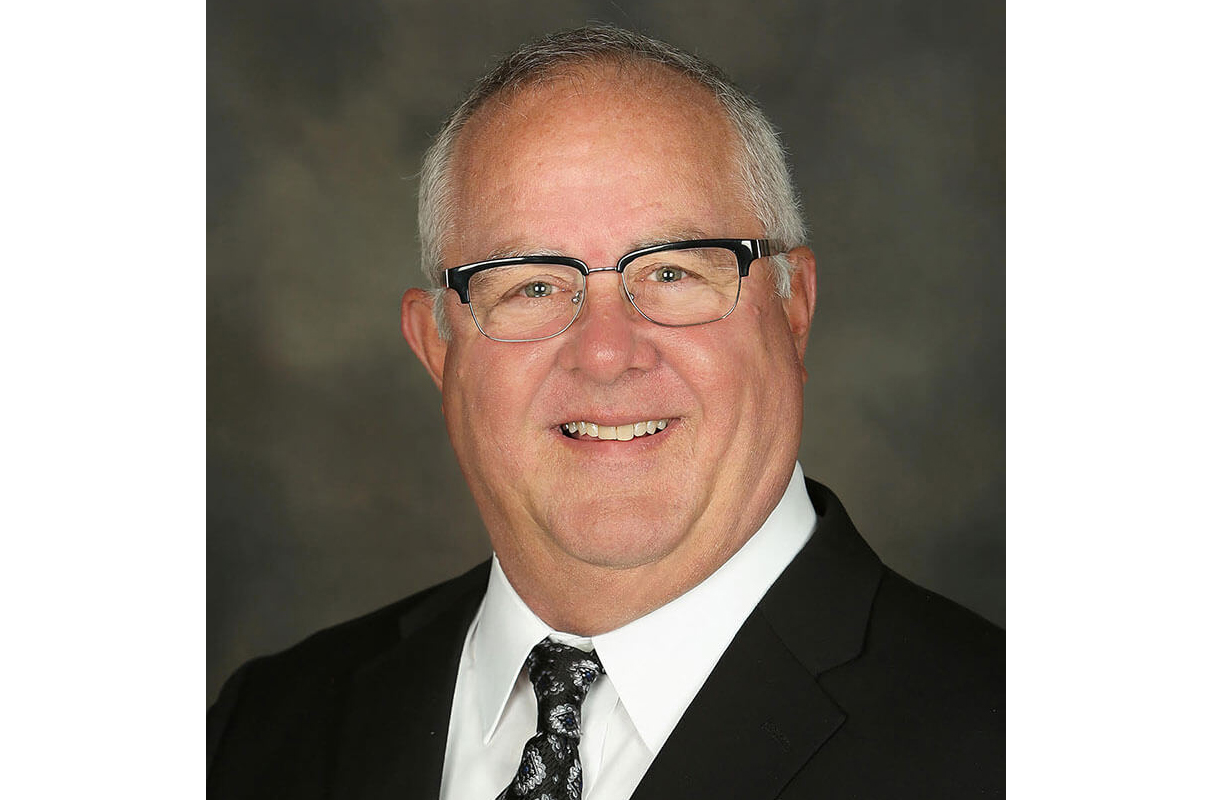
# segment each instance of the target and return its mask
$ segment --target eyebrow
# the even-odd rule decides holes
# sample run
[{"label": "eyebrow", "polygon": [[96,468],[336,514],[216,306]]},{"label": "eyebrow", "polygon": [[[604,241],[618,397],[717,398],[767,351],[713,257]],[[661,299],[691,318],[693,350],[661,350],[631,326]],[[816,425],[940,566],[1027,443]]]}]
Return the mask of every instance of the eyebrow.
[{"label": "eyebrow", "polygon": [[695,227],[686,227],[672,230],[665,234],[633,242],[631,251],[677,242],[712,238],[700,229]]},{"label": "eyebrow", "polygon": [[[650,247],[684,241],[712,238],[697,227],[683,227],[669,230],[661,234],[633,241],[627,253]],[[489,260],[530,256],[565,256],[569,254],[557,249],[542,247],[534,247],[511,243],[492,250],[481,260]],[[620,253],[621,258],[625,253]],[[581,258],[574,254],[573,257]]]},{"label": "eyebrow", "polygon": [[565,254],[557,249],[506,245],[491,251],[481,260],[490,260],[528,256],[564,256]]}]

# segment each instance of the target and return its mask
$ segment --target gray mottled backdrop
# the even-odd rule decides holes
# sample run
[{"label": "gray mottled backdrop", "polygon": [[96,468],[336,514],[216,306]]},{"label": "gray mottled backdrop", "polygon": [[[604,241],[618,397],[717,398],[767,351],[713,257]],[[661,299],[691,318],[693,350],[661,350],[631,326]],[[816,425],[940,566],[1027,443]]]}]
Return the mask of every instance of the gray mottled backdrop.
[{"label": "gray mottled backdrop", "polygon": [[819,269],[818,313],[809,347],[802,464],[839,494],[867,539],[893,568],[1002,624],[1005,614],[1004,7],[970,0],[726,0],[619,2],[448,0],[211,0],[208,13],[208,701],[237,664],[458,573],[489,555],[488,543],[445,437],[436,391],[398,332],[398,301],[406,286],[418,284],[415,181],[423,149],[464,88],[494,60],[528,38],[595,19],[631,26],[699,53],[723,67],[761,102],[784,135],[814,233]]}]

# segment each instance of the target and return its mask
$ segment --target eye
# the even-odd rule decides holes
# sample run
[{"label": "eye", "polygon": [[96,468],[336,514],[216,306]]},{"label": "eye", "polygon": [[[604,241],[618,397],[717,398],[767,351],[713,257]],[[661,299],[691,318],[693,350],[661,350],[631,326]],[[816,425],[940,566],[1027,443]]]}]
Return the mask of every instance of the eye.
[{"label": "eye", "polygon": [[527,284],[522,287],[522,294],[528,298],[542,298],[549,297],[554,291],[554,287],[549,283],[539,281],[535,281]]},{"label": "eye", "polygon": [[653,279],[662,283],[670,283],[682,280],[687,274],[685,270],[670,266],[665,266],[657,269],[653,272]]}]

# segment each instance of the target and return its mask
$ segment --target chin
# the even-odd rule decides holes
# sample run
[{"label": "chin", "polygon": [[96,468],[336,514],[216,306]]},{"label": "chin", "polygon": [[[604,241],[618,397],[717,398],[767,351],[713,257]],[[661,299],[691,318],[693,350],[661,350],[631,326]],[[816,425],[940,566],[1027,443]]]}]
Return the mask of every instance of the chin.
[{"label": "chin", "polygon": [[[599,506],[589,515],[561,515],[553,521],[550,531],[558,546],[572,558],[589,565],[609,569],[632,569],[657,562],[668,556],[688,537],[689,525],[683,522],[681,514],[670,514],[667,506],[661,515],[646,513],[642,506],[627,511],[605,510]],[[661,521],[654,525],[653,519]]]}]

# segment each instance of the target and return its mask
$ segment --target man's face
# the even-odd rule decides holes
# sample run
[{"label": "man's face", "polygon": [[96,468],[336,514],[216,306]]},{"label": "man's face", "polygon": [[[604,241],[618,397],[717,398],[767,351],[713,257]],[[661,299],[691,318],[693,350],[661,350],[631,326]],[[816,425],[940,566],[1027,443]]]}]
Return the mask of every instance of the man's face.
[{"label": "man's face", "polygon": [[[804,346],[812,302],[809,278],[797,280],[795,297],[786,303],[773,294],[770,259],[755,261],[734,312],[723,321],[687,328],[662,328],[642,318],[623,296],[617,272],[590,274],[587,304],[571,328],[549,341],[498,343],[478,333],[468,309],[448,290],[445,300],[454,335],[428,363],[441,388],[448,432],[506,573],[543,568],[645,569],[701,579],[737,550],[764,519],[787,486],[800,441]],[[550,82],[477,112],[463,133],[455,163],[455,222],[444,258],[447,267],[508,253],[556,253],[580,258],[592,268],[613,266],[622,254],[654,241],[706,237],[761,238],[763,229],[746,204],[734,165],[731,130],[709,94],[684,82],[650,78],[629,84],[589,78]],[[563,425],[581,421],[614,427],[668,419],[665,430],[626,441],[568,437]],[[806,249],[794,257],[813,270]]]}]

